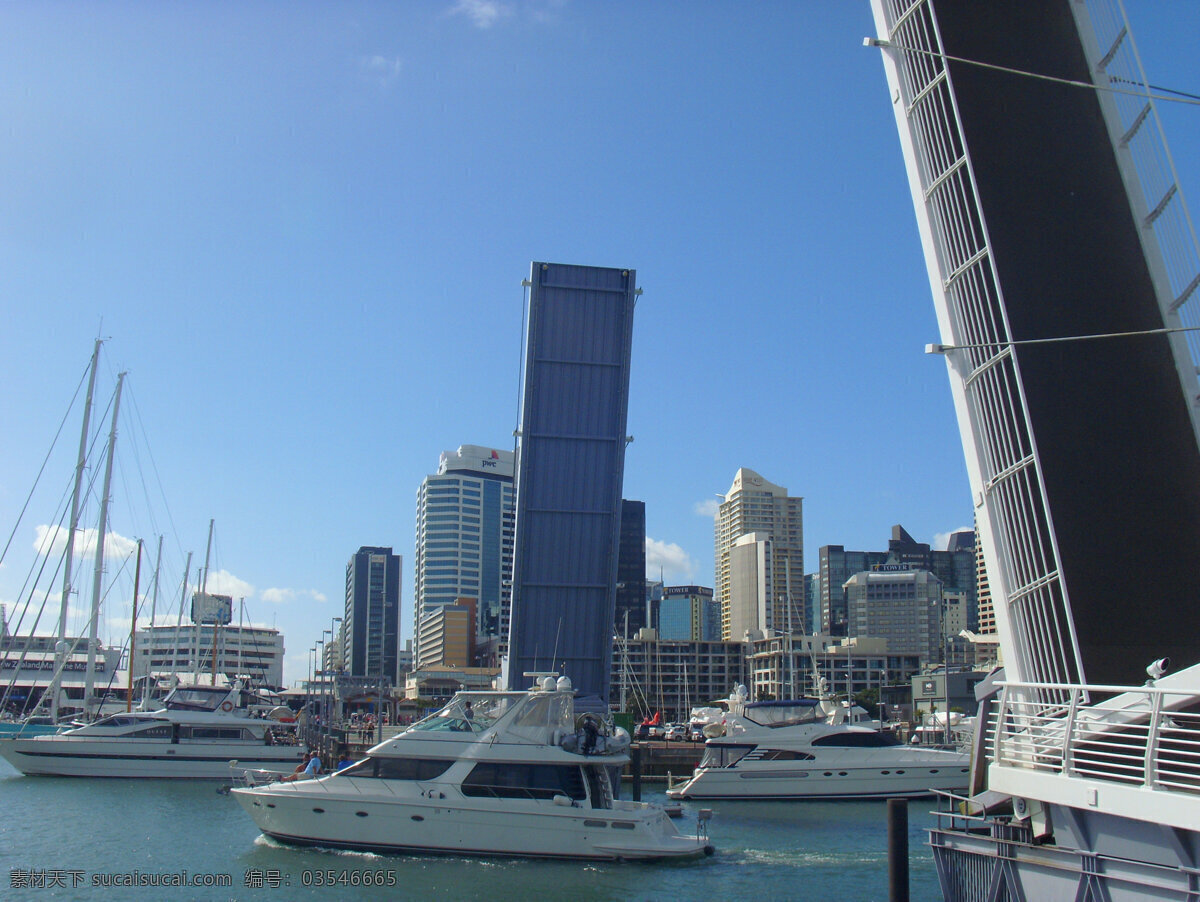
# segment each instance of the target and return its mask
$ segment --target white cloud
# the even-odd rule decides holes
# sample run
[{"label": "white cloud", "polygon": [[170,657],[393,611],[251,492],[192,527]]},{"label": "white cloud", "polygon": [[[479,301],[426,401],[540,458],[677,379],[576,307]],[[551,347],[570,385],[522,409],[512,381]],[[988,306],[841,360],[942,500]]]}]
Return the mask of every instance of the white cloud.
[{"label": "white cloud", "polygon": [[360,58],[360,71],[365,75],[376,82],[382,87],[386,87],[398,79],[402,70],[402,61],[400,57],[388,57],[378,54]]},{"label": "white cloud", "polygon": [[262,590],[261,597],[263,601],[269,603],[282,604],[306,597],[318,602],[326,602],[326,595],[314,589],[302,590],[297,590],[289,588],[281,588],[273,587]]},{"label": "white cloud", "polygon": [[667,584],[688,583],[693,580],[695,565],[689,555],[677,544],[663,542],[647,537],[645,545],[646,549],[646,570],[648,578],[658,580],[660,572]]},{"label": "white cloud", "polygon": [[698,516],[709,518],[715,518],[719,512],[720,503],[716,498],[712,498],[699,501],[694,504],[693,509],[694,513]]},{"label": "white cloud", "polygon": [[513,10],[510,5],[493,0],[458,0],[450,11],[451,15],[466,15],[478,29],[488,29],[497,22],[500,18],[512,15]]},{"label": "white cloud", "polygon": [[230,596],[235,600],[253,597],[256,591],[255,587],[251,584],[222,569],[216,572],[210,572],[207,577],[206,590],[209,594],[217,594]]},{"label": "white cloud", "polygon": [[961,526],[946,532],[939,532],[935,533],[931,546],[931,550],[936,550],[943,551],[947,549],[950,537],[957,532],[969,532],[973,531],[973,526]]},{"label": "white cloud", "polygon": [[[58,526],[38,525],[35,529],[35,539],[32,548],[40,554],[54,556],[64,554],[70,530]],[[137,541],[109,531],[105,538],[105,558],[113,559],[130,556],[136,552]],[[97,542],[98,530],[91,528],[76,530],[75,549],[77,555],[94,558]]]}]

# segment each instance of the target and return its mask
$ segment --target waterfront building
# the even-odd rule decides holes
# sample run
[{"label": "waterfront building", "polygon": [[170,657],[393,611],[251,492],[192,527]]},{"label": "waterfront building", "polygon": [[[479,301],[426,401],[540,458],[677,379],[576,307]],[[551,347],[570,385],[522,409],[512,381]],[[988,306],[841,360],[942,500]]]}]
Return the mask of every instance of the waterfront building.
[{"label": "waterfront building", "polygon": [[851,636],[886,638],[893,653],[919,656],[923,663],[941,662],[942,641],[942,583],[936,576],[926,570],[910,570],[906,564],[889,564],[872,571],[855,574],[845,584],[848,609],[848,626]]},{"label": "waterfront building", "polygon": [[345,671],[352,676],[375,678],[393,686],[399,678],[400,608],[401,556],[394,554],[391,547],[362,546],[350,559],[346,567],[343,662]]},{"label": "waterfront building", "polygon": [[920,656],[893,652],[887,639],[879,638],[846,638],[820,634],[804,636],[773,632],[750,641],[748,663],[748,686],[752,699],[773,700],[816,696],[820,690],[819,681],[824,678],[827,691],[845,697],[905,680],[921,670]]},{"label": "waterfront building", "polygon": [[284,637],[278,629],[260,626],[231,624],[215,626],[210,623],[182,623],[150,625],[135,632],[132,670],[135,681],[152,673],[159,677],[175,674],[188,676],[194,673],[205,676],[215,672],[231,681],[240,677],[249,679],[255,684],[275,688],[283,687]]},{"label": "waterfront building", "polygon": [[414,604],[414,636],[419,635],[421,621],[441,605],[454,604],[459,597],[476,598],[478,635],[484,637],[506,637],[510,607],[514,533],[514,453],[476,445],[462,445],[455,451],[442,452],[436,473],[426,476],[418,490],[415,549]]},{"label": "waterfront building", "polygon": [[501,672],[499,668],[481,667],[459,667],[443,664],[434,664],[416,669],[405,676],[405,697],[409,699],[419,699],[436,704],[444,704],[459,690],[489,690],[496,688]]},{"label": "waterfront building", "polygon": [[[0,608],[0,694],[5,710],[14,713],[29,713],[41,700],[43,694],[53,685],[53,675],[57,666],[56,647],[59,641],[57,636],[15,635],[9,634]],[[87,658],[88,637],[66,637],[59,693],[59,708],[83,709]],[[109,686],[123,694],[127,684],[127,673],[120,669],[122,650],[118,647],[99,645],[95,661],[96,685],[102,689]]]},{"label": "waterfront building", "polygon": [[646,563],[646,515],[644,502],[622,499],[621,511],[614,629],[619,633],[634,634],[643,627],[653,626],[647,592]]},{"label": "waterfront building", "polygon": [[612,683],[612,710],[630,712],[640,717],[660,711],[666,721],[686,721],[692,707],[705,706],[728,697],[733,687],[746,682],[746,646],[743,642],[675,640],[662,639],[653,629],[644,629],[627,642],[618,636],[613,646]]},{"label": "waterfront building", "polygon": [[674,586],[664,588],[660,605],[659,634],[662,639],[676,640],[715,641],[721,639],[720,608],[715,600],[712,588],[700,586]]},{"label": "waterfront building", "polygon": [[[787,489],[769,482],[752,470],[742,468],[737,471],[730,489],[722,498],[715,521],[715,573],[714,596],[722,609],[722,636],[727,639],[739,639],[746,629],[803,629],[801,616],[797,612],[804,599],[803,531],[803,498],[789,496]],[[742,583],[751,594],[738,597],[733,573],[735,548],[740,548],[740,579],[751,580],[751,569],[761,566],[766,568],[750,582]],[[754,542],[763,544],[752,549],[739,540],[752,533],[761,534]]]},{"label": "waterfront building", "polygon": [[512,614],[509,635],[508,689],[524,689],[527,671],[565,670],[587,705],[599,708],[608,704],[611,646],[615,615],[618,554],[636,278],[633,270],[536,263],[531,266],[524,382],[520,417]]}]

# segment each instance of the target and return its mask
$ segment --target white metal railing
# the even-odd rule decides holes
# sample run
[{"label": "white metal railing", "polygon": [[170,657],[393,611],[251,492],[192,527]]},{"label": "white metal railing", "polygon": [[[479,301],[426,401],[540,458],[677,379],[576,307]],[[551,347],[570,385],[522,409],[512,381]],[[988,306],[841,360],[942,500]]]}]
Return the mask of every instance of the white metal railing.
[{"label": "white metal railing", "polygon": [[[1200,794],[1200,713],[1182,708],[1194,708],[1200,701],[1200,692],[1158,688],[1149,684],[1137,688],[1097,685],[1013,683],[1005,683],[1001,698],[989,717],[986,739],[989,757],[995,765],[1099,780],[1162,791]],[[1098,697],[1106,697],[1105,701],[1088,703]]]}]

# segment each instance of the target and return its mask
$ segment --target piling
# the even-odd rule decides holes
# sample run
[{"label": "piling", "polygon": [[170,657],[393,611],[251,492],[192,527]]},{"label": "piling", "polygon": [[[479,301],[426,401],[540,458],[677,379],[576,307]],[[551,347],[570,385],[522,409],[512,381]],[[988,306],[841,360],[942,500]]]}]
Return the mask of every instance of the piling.
[{"label": "piling", "polygon": [[633,744],[630,749],[630,767],[632,779],[632,801],[641,801],[642,753],[642,749],[640,744]]},{"label": "piling", "polygon": [[907,800],[894,798],[887,801],[887,829],[889,896],[890,902],[909,902],[908,806]]}]

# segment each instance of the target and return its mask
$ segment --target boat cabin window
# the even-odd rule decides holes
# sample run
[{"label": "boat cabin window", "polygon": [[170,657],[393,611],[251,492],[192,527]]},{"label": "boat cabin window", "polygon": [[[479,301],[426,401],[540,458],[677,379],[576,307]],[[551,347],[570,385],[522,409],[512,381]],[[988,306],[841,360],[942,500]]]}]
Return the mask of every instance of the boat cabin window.
[{"label": "boat cabin window", "polygon": [[465,796],[489,796],[503,798],[553,799],[557,795],[563,795],[575,800],[586,800],[585,781],[578,765],[558,765],[503,763],[481,763],[476,765],[463,782],[461,789]]},{"label": "boat cabin window", "polygon": [[107,717],[97,721],[90,726],[94,728],[103,728],[126,727],[143,723],[155,723],[155,720],[137,715],[129,714],[122,714]]},{"label": "boat cabin window", "polygon": [[815,760],[815,756],[805,752],[793,750],[775,749],[765,749],[759,755],[759,760],[767,761],[770,760],[799,760],[808,761]]},{"label": "boat cabin window", "polygon": [[232,740],[253,739],[253,735],[239,727],[232,727],[186,726],[180,729],[180,739],[207,740]]},{"label": "boat cabin window", "polygon": [[168,724],[159,724],[134,731],[126,735],[131,737],[152,739],[165,738],[169,739],[171,736],[171,726]]},{"label": "boat cabin window", "polygon": [[215,711],[229,694],[227,690],[217,687],[191,687],[189,688],[177,688],[170,693],[163,702],[168,709],[177,710]]},{"label": "boat cabin window", "polygon": [[340,778],[348,776],[402,780],[431,780],[441,776],[454,763],[454,759],[430,759],[374,757],[370,756],[337,773]]},{"label": "boat cabin window", "polygon": [[802,699],[790,701],[755,703],[744,705],[743,717],[757,724],[772,728],[822,721],[826,718],[816,699]]},{"label": "boat cabin window", "polygon": [[752,745],[708,744],[699,767],[731,767],[757,746]]},{"label": "boat cabin window", "polygon": [[481,732],[489,728],[510,711],[519,695],[491,693],[465,694],[460,692],[443,708],[413,725],[409,729],[423,731]]},{"label": "boat cabin window", "polygon": [[901,743],[895,736],[889,733],[870,731],[862,732],[838,732],[817,738],[812,741],[812,746],[845,747],[879,747],[900,745]]}]

